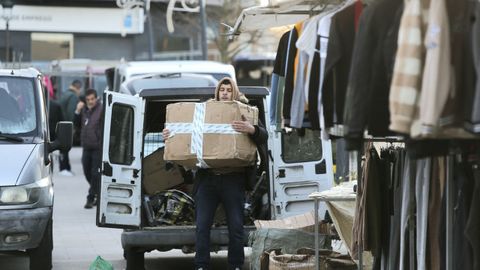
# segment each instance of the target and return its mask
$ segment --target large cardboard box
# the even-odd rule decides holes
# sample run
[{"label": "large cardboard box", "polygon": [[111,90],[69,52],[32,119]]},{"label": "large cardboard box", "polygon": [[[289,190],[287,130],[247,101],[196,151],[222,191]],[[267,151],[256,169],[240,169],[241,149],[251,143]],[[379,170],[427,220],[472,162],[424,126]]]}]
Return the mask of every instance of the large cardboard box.
[{"label": "large cardboard box", "polygon": [[183,183],[184,181],[179,169],[177,165],[173,164],[166,165],[168,164],[163,160],[164,150],[165,149],[161,148],[144,158],[143,165],[143,184],[145,193],[151,195],[155,194],[155,193],[169,189]]},{"label": "large cardboard box", "polygon": [[238,167],[248,166],[254,164],[256,153],[256,147],[252,140],[246,134],[235,132],[231,125],[233,121],[242,120],[242,115],[253,125],[258,124],[258,109],[236,101],[228,102],[209,101],[202,103],[192,103],[184,102],[167,105],[166,122],[165,126],[169,129],[172,135],[166,142],[164,159],[174,162],[188,168],[200,167],[205,168],[215,168]]}]

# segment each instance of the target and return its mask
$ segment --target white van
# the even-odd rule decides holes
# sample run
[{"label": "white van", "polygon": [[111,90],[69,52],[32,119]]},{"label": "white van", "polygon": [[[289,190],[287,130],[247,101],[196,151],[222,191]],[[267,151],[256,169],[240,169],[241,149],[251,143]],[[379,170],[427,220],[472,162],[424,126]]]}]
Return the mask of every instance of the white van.
[{"label": "white van", "polygon": [[121,84],[133,77],[154,74],[177,73],[179,72],[184,73],[192,73],[209,75],[213,76],[217,81],[225,77],[229,77],[235,79],[235,71],[232,65],[230,65],[212,61],[131,61],[119,65],[114,69],[113,87],[111,90],[119,93]]},{"label": "white van", "polygon": [[[144,184],[147,155],[157,149],[148,149],[155,141],[159,142],[155,148],[161,148],[163,139],[151,139],[160,135],[164,127],[167,104],[184,101],[201,102],[213,97],[214,87],[169,87],[164,85],[160,87],[143,88],[137,96],[107,91],[105,97],[104,133],[100,200],[97,210],[97,227],[125,228],[121,239],[128,270],[143,269],[144,253],[154,250],[165,251],[172,249],[181,249],[185,252],[192,252],[195,244],[195,224],[183,225],[151,225],[147,208],[147,198]],[[313,201],[307,197],[311,192],[329,189],[333,184],[332,153],[330,141],[322,141],[318,132],[304,131],[279,132],[269,127],[268,107],[267,98],[269,91],[264,87],[240,87],[240,91],[244,93],[253,105],[258,107],[260,120],[264,123],[269,133],[267,158],[258,164],[259,179],[263,179],[259,193],[254,196],[258,206],[256,211],[252,211],[250,221],[257,219],[277,219],[305,213],[314,209]],[[225,225],[212,227],[211,236],[212,249],[219,249],[228,246],[228,231]],[[245,226],[245,242],[247,245],[248,233],[256,228],[250,223]],[[169,179],[158,179],[158,181],[166,181]],[[253,195],[247,193],[247,198]]]}]

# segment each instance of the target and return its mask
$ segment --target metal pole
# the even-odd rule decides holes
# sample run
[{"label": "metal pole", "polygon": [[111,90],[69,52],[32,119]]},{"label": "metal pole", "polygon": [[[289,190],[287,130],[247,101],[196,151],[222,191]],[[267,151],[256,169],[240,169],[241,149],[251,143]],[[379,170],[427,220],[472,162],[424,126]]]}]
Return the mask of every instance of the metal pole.
[{"label": "metal pole", "polygon": [[319,218],[318,211],[319,207],[318,205],[319,201],[318,198],[315,198],[314,201],[314,209],[315,213],[314,214],[315,220],[314,225],[315,223],[315,269],[317,270],[321,269],[319,267],[319,239],[318,230],[319,221],[318,223]]},{"label": "metal pole", "polygon": [[203,60],[207,60],[208,56],[207,47],[207,41],[206,32],[207,26],[206,17],[206,13],[205,0],[199,0],[200,5],[201,25],[201,30],[202,58]]},{"label": "metal pole", "polygon": [[6,49],[5,56],[5,62],[9,62],[10,56],[10,41],[9,24],[9,19],[6,19],[6,24],[5,41],[5,51]]},{"label": "metal pole", "polygon": [[454,201],[453,199],[454,195],[453,182],[452,184],[453,178],[453,170],[454,162],[453,158],[450,153],[447,157],[447,162],[446,175],[447,173],[446,182],[446,241],[446,269],[450,270],[454,269],[453,260],[453,215]]},{"label": "metal pole", "polygon": [[148,28],[148,46],[149,48],[148,53],[148,57],[149,61],[152,61],[153,59],[154,48],[153,35],[152,17],[151,16],[150,9],[147,10]]}]

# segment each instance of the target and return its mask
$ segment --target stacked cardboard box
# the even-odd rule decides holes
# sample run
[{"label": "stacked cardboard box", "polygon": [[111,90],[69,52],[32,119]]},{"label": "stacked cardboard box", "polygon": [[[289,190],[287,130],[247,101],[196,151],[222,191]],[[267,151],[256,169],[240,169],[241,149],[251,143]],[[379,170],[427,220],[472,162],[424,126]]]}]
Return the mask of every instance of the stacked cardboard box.
[{"label": "stacked cardboard box", "polygon": [[164,191],[183,183],[184,181],[179,169],[177,165],[171,164],[167,167],[167,162],[164,161],[163,157],[165,149],[161,148],[144,158],[143,171],[143,185],[145,193],[149,195],[152,195],[162,191]]},{"label": "stacked cardboard box", "polygon": [[170,131],[172,135],[166,142],[164,159],[174,162],[187,168],[202,167],[218,168],[239,167],[252,165],[255,159],[256,153],[256,147],[252,140],[246,134],[235,132],[231,125],[233,121],[238,121],[243,120],[241,116],[255,126],[258,122],[258,109],[236,101],[228,102],[208,101],[203,103],[192,103],[184,102],[171,104],[167,105],[166,121],[165,125]]}]

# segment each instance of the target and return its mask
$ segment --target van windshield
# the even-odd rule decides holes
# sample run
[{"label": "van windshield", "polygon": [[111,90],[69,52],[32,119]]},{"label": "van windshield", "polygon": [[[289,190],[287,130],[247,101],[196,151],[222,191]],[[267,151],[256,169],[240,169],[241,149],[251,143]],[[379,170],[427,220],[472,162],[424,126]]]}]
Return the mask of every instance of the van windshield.
[{"label": "van windshield", "polygon": [[31,132],[35,130],[37,121],[36,120],[34,81],[32,79],[16,77],[0,77],[0,132],[3,134],[23,134]]}]

